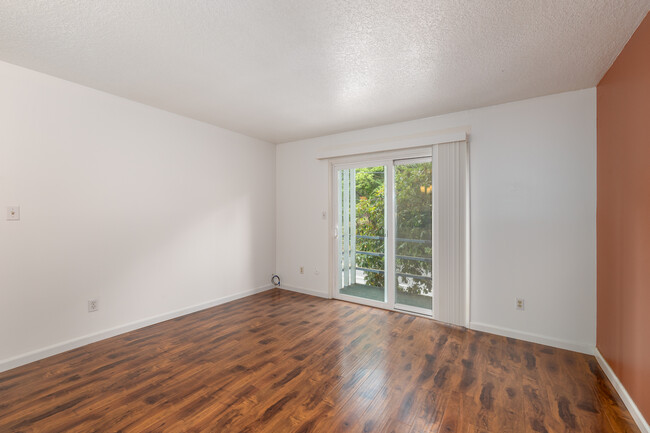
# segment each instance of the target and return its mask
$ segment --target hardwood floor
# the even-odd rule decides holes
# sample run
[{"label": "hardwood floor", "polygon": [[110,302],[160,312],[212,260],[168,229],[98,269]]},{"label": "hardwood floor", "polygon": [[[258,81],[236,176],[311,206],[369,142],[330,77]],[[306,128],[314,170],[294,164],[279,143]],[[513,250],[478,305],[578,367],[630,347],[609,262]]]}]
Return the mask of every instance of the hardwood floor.
[{"label": "hardwood floor", "polygon": [[0,432],[408,432],[638,432],[630,416],[592,356],[444,325],[428,319],[274,289],[263,293],[108,339],[0,374]]}]

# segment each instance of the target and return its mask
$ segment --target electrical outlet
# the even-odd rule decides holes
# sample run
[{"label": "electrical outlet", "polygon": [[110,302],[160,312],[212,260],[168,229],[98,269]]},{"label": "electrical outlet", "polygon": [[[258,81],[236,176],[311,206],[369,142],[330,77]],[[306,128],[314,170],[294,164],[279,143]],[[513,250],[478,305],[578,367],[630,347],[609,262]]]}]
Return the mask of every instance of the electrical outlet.
[{"label": "electrical outlet", "polygon": [[89,300],[88,303],[88,312],[94,312],[98,311],[99,307],[98,300]]},{"label": "electrical outlet", "polygon": [[523,298],[516,298],[516,309],[522,311],[523,311],[525,306],[525,302]]},{"label": "electrical outlet", "polygon": [[300,274],[304,274],[304,266],[300,266]]}]

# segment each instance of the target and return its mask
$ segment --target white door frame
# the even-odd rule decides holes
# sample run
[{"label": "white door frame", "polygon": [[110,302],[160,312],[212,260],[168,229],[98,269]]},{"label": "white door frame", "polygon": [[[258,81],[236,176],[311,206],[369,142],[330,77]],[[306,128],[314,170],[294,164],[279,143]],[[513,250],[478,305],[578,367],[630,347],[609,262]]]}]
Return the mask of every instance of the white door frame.
[{"label": "white door frame", "polygon": [[[395,229],[394,218],[394,171],[395,161],[409,159],[432,157],[432,146],[418,148],[343,157],[330,160],[329,181],[330,199],[329,223],[330,229],[329,243],[330,251],[330,274],[329,294],[330,298],[338,299],[384,309],[419,315],[432,318],[433,311],[407,306],[401,307],[395,303],[395,237],[392,233]],[[368,167],[382,166],[386,167],[385,184],[385,230],[386,234],[385,249],[385,302],[378,301],[346,295],[339,292],[339,276],[338,255],[339,240],[338,215],[339,208],[337,177],[337,170]]]}]

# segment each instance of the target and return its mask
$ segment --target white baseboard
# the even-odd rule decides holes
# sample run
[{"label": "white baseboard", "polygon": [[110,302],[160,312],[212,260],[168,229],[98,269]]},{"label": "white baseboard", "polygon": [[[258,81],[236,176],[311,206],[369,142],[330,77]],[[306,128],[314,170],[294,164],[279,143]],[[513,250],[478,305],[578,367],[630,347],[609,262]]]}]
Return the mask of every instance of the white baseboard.
[{"label": "white baseboard", "polygon": [[600,366],[618,393],[642,433],[650,433],[650,426],[634,402],[631,397],[610,366],[597,348],[596,347],[594,354]]},{"label": "white baseboard", "polygon": [[273,285],[266,285],[254,289],[219,298],[213,300],[154,316],[84,336],[69,340],[0,361],[0,372],[5,371],[51,356],[95,342],[137,329],[202,310],[271,289]]},{"label": "white baseboard", "polygon": [[476,322],[470,322],[470,329],[481,331],[494,334],[550,346],[591,355],[594,353],[594,346],[578,342],[569,341],[532,333],[529,333],[507,328],[500,327]]},{"label": "white baseboard", "polygon": [[[523,332],[512,329],[499,327],[477,322],[470,322],[470,329],[472,329],[494,334],[523,340],[586,354],[593,355],[595,349],[593,345],[577,342],[558,339],[537,334]],[[289,285],[281,285],[279,288],[300,293],[328,299],[332,299],[329,295],[324,293]]]},{"label": "white baseboard", "polygon": [[321,292],[311,290],[293,286],[290,286],[282,284],[283,285],[277,286],[281,289],[283,289],[309,295],[323,298],[327,299],[331,299],[329,295]]}]

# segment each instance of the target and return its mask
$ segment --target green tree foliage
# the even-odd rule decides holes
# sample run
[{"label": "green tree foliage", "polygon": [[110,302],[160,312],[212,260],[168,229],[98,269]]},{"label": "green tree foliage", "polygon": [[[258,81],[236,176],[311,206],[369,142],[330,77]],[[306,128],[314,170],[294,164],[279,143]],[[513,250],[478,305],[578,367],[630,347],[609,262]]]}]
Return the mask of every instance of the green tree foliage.
[{"label": "green tree foliage", "polygon": [[358,202],[361,197],[369,198],[381,187],[383,187],[385,182],[384,166],[379,166],[377,167],[360,168],[355,170],[356,196]]},{"label": "green tree foliage", "polygon": [[[385,233],[384,229],[385,209],[384,203],[385,189],[385,179],[384,167],[356,168],[356,223],[357,235],[364,236],[382,237],[382,239],[371,239],[357,238],[356,243],[357,251],[384,253],[384,239]],[[384,270],[385,256],[376,256],[361,254],[356,254],[357,267]],[[384,287],[384,273],[366,272],[366,284],[377,287]]]},{"label": "green tree foliage", "polygon": [[[396,166],[395,174],[396,196],[396,253],[396,273],[414,275],[431,276],[432,266],[430,259],[432,251],[431,243],[432,231],[431,163]],[[357,251],[384,253],[385,186],[384,167],[356,168],[356,215],[357,235],[381,237],[383,239],[369,239],[357,238]],[[398,275],[396,283],[399,288],[407,293],[422,294],[431,293],[431,280],[412,278]],[[357,267],[384,270],[384,256],[357,254],[356,259]],[[384,274],[366,272],[366,284],[378,287],[384,287]],[[408,242],[401,239],[415,240],[421,242]]]},{"label": "green tree foliage", "polygon": [[[432,172],[431,162],[415,164],[395,166],[396,206],[396,273],[431,277],[432,273],[432,243],[432,190],[431,186]],[[400,289],[409,293],[420,294],[430,294],[432,289],[432,283],[430,279],[423,279],[413,278],[397,275],[397,285]]]}]

